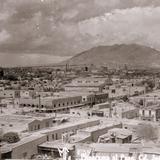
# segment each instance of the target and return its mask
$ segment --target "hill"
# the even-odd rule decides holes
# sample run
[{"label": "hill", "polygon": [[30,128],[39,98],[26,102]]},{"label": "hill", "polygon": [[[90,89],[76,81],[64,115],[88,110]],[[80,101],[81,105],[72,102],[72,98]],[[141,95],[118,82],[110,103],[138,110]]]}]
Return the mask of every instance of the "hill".
[{"label": "hill", "polygon": [[61,63],[61,64],[80,65],[86,64],[87,65],[91,64],[98,65],[106,65],[110,67],[120,66],[124,66],[125,64],[129,66],[136,67],[140,66],[145,67],[160,67],[160,52],[154,49],[149,47],[136,44],[119,44],[121,45],[105,46],[99,46],[83,52],[73,57],[68,60]]}]

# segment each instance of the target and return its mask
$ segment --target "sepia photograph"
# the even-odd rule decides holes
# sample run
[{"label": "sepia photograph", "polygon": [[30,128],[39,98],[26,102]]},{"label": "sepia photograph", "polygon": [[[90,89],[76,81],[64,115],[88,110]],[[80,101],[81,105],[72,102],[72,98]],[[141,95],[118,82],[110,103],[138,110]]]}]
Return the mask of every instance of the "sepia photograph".
[{"label": "sepia photograph", "polygon": [[0,0],[0,160],[160,160],[160,0]]}]

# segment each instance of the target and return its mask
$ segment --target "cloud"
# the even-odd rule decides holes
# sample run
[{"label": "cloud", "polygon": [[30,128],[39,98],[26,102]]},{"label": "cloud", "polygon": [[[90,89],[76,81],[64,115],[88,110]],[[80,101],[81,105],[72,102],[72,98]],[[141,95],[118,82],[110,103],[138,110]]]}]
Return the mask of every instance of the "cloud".
[{"label": "cloud", "polygon": [[[110,13],[106,13],[106,14],[102,16],[89,19],[79,23],[79,29],[82,35],[85,36],[87,35],[90,38],[89,43],[91,47],[97,45],[111,45],[117,43],[137,43],[145,45],[153,46],[158,49],[160,50],[160,32],[158,31],[160,27],[160,22],[159,24],[160,16],[160,7],[144,7],[146,8],[134,7],[136,8],[121,10],[117,9]],[[91,40],[96,39],[96,42]]]},{"label": "cloud", "polygon": [[35,53],[29,54],[28,53],[18,54],[0,53],[0,66],[7,67],[14,67],[18,65],[19,66],[28,66],[32,65],[35,66],[39,65],[52,64],[62,62],[64,60],[66,60],[71,57],[63,57],[51,55],[45,54],[41,54],[41,55],[40,57],[39,53]]},{"label": "cloud", "polygon": [[45,54],[63,56],[73,55],[89,48],[99,45],[108,45],[116,43],[139,43],[153,46],[157,49],[159,49],[159,31],[160,23],[159,25],[160,15],[159,9],[160,1],[158,0],[92,0],[44,0],[42,3],[41,0],[0,0],[0,52],[10,54],[20,54],[24,53],[31,54],[38,53],[42,55]]},{"label": "cloud", "polygon": [[10,36],[9,33],[5,30],[2,30],[0,33],[0,43],[4,44],[2,43],[5,42],[8,38],[9,40]]}]

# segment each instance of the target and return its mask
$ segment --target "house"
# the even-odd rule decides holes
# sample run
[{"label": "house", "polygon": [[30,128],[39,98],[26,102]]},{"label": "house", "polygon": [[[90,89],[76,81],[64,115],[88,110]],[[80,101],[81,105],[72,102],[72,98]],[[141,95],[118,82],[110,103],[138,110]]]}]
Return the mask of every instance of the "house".
[{"label": "house", "polygon": [[160,106],[158,105],[153,105],[155,106],[144,107],[139,110],[139,113],[140,119],[145,120],[152,121],[157,122],[155,121],[159,121],[160,117]]},{"label": "house", "polygon": [[79,91],[94,92],[102,92],[103,89],[106,84],[107,83],[106,78],[94,78],[91,77],[87,78],[79,78],[75,79],[69,84],[65,85],[65,91]]},{"label": "house", "polygon": [[114,128],[107,131],[109,132],[105,134],[100,136],[99,139],[99,143],[131,143],[132,137],[132,132],[130,130],[121,128]]}]

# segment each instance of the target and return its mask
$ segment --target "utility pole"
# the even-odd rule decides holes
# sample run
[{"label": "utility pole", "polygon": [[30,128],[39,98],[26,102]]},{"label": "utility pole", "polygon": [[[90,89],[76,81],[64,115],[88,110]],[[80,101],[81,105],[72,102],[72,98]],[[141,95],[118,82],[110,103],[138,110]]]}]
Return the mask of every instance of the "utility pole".
[{"label": "utility pole", "polygon": [[41,98],[40,94],[38,95],[39,101],[39,110],[40,112],[41,104]]},{"label": "utility pole", "polygon": [[112,103],[112,101],[113,100],[109,99],[109,118],[112,118],[112,114],[111,109],[112,111],[112,105],[111,107]]}]

